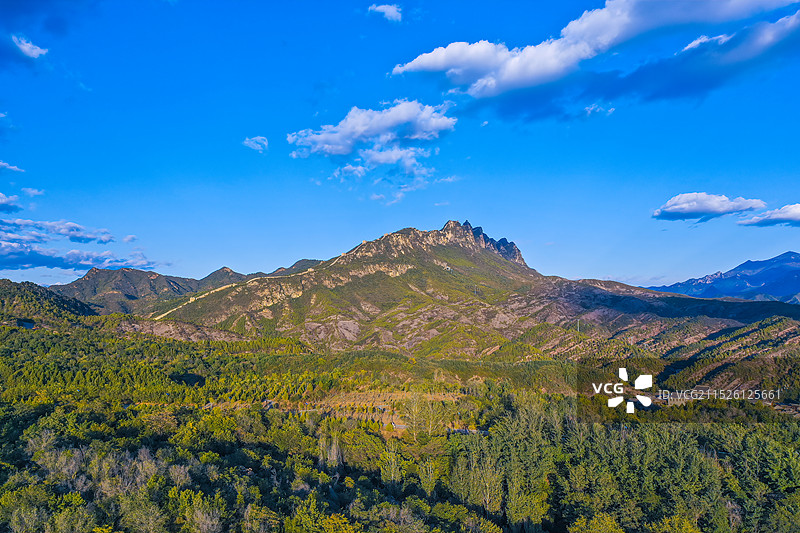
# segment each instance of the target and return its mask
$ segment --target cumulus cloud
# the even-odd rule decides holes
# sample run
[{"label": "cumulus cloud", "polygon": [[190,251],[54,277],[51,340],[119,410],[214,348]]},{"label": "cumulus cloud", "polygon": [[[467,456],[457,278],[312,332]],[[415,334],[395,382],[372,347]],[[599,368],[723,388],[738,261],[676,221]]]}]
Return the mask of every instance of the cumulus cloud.
[{"label": "cumulus cloud", "polygon": [[139,238],[135,235],[127,235],[127,236],[123,238],[123,242],[127,243],[131,243],[136,241]]},{"label": "cumulus cloud", "polygon": [[677,194],[653,213],[652,217],[663,220],[697,220],[701,222],[729,214],[740,213],[766,207],[766,203],[758,199],[747,199],[740,197],[731,199],[724,195],[710,194],[703,192]]},{"label": "cumulus cloud", "polygon": [[19,197],[15,195],[11,196],[7,196],[0,192],[0,212],[5,213],[11,213],[19,211],[22,209],[17,203],[19,199]]},{"label": "cumulus cloud", "polygon": [[331,158],[340,164],[332,176],[343,180],[349,177],[361,178],[371,171],[382,168],[390,174],[413,180],[395,184],[398,192],[407,192],[412,184],[418,185],[422,179],[435,171],[421,162],[437,151],[426,147],[444,133],[454,129],[457,119],[446,115],[448,104],[437,106],[424,105],[417,101],[397,100],[382,109],[362,109],[354,106],[339,123],[334,125],[324,125],[318,130],[306,129],[287,135],[287,141],[298,148],[290,154],[295,158],[303,158],[316,154]]},{"label": "cumulus cloud", "polygon": [[338,168],[334,171],[333,177],[339,178],[343,180],[347,177],[355,177],[359,178],[364,176],[367,172],[367,168],[362,165],[354,165],[350,163]]},{"label": "cumulus cloud", "polygon": [[475,43],[455,42],[420,55],[408,63],[397,65],[393,70],[393,75],[408,72],[444,72],[455,84],[467,86],[466,92],[476,98],[491,97],[516,89],[531,87],[558,80],[577,69],[579,64],[631,39],[656,29],[698,23],[717,23],[743,19],[759,13],[795,3],[796,0],[608,0],[603,8],[588,11],[562,29],[559,38],[552,38],[533,45],[510,49],[503,43],[480,41]]},{"label": "cumulus cloud", "polygon": [[34,44],[26,38],[14,35],[12,36],[12,40],[19,50],[25,55],[31,58],[37,58],[47,53],[49,49],[42,48]]},{"label": "cumulus cloud", "polygon": [[251,138],[249,137],[244,140],[242,144],[247,147],[257,151],[263,154],[263,151],[268,149],[268,141],[266,137],[261,136],[257,136]]},{"label": "cumulus cloud", "polygon": [[742,225],[768,227],[769,226],[784,225],[800,227],[800,204],[790,204],[775,210],[771,210],[743,221],[738,223]]},{"label": "cumulus cloud", "polygon": [[386,148],[360,149],[359,154],[368,167],[376,167],[382,165],[397,165],[402,169],[404,173],[417,176],[422,176],[430,174],[433,170],[422,165],[419,160],[421,158],[426,158],[430,156],[430,151],[417,147],[411,147],[403,148],[396,146]]},{"label": "cumulus cloud", "polygon": [[19,172],[24,172],[24,170],[16,166],[10,164],[3,161],[0,161],[0,170],[7,170]]},{"label": "cumulus cloud", "polygon": [[132,254],[129,258],[119,258],[109,251],[103,252],[97,252],[73,250],[65,251],[37,246],[36,244],[0,241],[0,270],[20,270],[40,267],[65,269],[78,271],[87,270],[93,267],[102,268],[119,268],[123,267],[142,268],[152,268],[157,265],[150,261],[141,253]]},{"label": "cumulus cloud", "polygon": [[0,223],[0,240],[12,240],[9,235],[20,235],[27,239],[33,238],[35,242],[44,242],[61,238],[67,238],[70,242],[81,243],[92,243],[106,244],[113,241],[113,235],[106,229],[90,230],[79,224],[68,221],[39,221],[20,219],[2,219]]},{"label": "cumulus cloud", "polygon": [[368,9],[369,12],[374,12],[381,13],[387,20],[395,22],[400,22],[402,19],[401,7],[396,4],[384,4],[380,5],[372,4]]},{"label": "cumulus cloud", "polygon": [[23,193],[31,197],[39,196],[44,194],[44,190],[32,188],[25,187],[21,189]]},{"label": "cumulus cloud", "polygon": [[363,109],[354,106],[337,125],[323,125],[320,130],[306,129],[287,135],[287,141],[299,147],[294,153],[296,157],[305,157],[312,153],[328,155],[347,155],[352,153],[357,145],[364,143],[385,144],[400,140],[431,140],[439,137],[440,133],[453,129],[457,119],[445,116],[447,105],[435,106],[423,105],[417,101],[397,100],[391,106],[381,110]]},{"label": "cumulus cloud", "polygon": [[512,120],[532,121],[550,118],[576,119],[599,115],[587,111],[591,109],[613,109],[619,102],[658,101],[680,99],[701,99],[710,92],[731,82],[786,60],[796,59],[800,47],[800,11],[771,22],[758,22],[725,36],[696,40],[692,45],[666,57],[649,61],[625,71],[593,72],[585,69],[574,72],[557,81],[506,93],[495,97],[472,100],[471,106],[487,107]]},{"label": "cumulus cloud", "polygon": [[747,27],[733,34],[702,40],[696,40],[681,52],[671,57],[645,64],[625,76],[618,76],[603,87],[603,82],[597,86],[606,98],[633,94],[644,100],[649,100],[701,96],[733,79],[757,68],[762,68],[774,60],[795,55],[800,41],[800,11],[772,22],[760,22]]}]

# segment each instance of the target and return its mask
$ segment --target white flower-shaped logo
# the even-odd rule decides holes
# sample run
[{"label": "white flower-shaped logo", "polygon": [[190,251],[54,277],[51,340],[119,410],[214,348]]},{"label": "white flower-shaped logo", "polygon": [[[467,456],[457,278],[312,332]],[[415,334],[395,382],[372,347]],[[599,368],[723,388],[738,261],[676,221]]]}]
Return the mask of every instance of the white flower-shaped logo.
[{"label": "white flower-shaped logo", "polygon": [[[641,375],[636,378],[633,385],[635,390],[642,390],[652,387],[652,375]],[[624,396],[618,396],[613,398],[608,399],[608,407],[614,408],[620,405],[624,400]],[[636,395],[636,399],[644,406],[647,407],[651,405],[652,401],[649,397],[642,395]],[[628,382],[629,379],[627,369],[623,367],[618,369],[618,374],[621,381]],[[630,414],[634,413],[635,410],[634,401],[628,400],[626,403],[626,412]]]}]

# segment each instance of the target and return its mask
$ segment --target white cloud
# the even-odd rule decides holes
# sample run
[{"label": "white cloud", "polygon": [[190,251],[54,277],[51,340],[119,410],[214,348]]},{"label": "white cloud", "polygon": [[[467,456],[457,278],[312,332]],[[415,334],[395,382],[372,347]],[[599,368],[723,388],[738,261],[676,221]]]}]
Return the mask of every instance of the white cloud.
[{"label": "white cloud", "polygon": [[287,135],[287,141],[298,148],[289,155],[295,158],[303,158],[316,154],[331,158],[339,165],[331,177],[338,178],[343,182],[348,178],[362,178],[369,172],[384,168],[386,175],[373,180],[372,186],[382,184],[392,189],[393,203],[403,198],[405,193],[425,186],[429,183],[425,178],[433,173],[434,169],[423,164],[423,160],[438,153],[438,149],[429,147],[430,143],[440,137],[443,133],[454,129],[457,119],[445,115],[450,102],[437,106],[424,105],[417,101],[396,100],[383,109],[362,109],[354,106],[339,123],[334,125],[324,125],[318,130],[306,129]]},{"label": "white cloud", "polygon": [[729,40],[733,36],[725,34],[713,37],[709,37],[705,35],[702,35],[690,43],[680,51],[683,52],[696,48],[701,45],[710,42],[719,44],[723,44]]},{"label": "white cloud", "polygon": [[[113,237],[109,231],[105,229],[90,230],[79,224],[68,221],[39,221],[20,219],[2,219],[0,223],[0,231],[7,232],[18,232],[22,235],[31,234],[35,236],[37,242],[43,242],[61,237],[65,237],[72,242],[83,243],[95,242],[101,244],[106,244],[113,241]],[[16,199],[16,196],[9,199]]]},{"label": "white cloud", "polygon": [[0,161],[0,170],[4,169],[19,172],[25,172],[24,170],[16,166],[10,164],[3,161]]},{"label": "white cloud", "polygon": [[257,151],[263,154],[263,151],[268,149],[268,141],[266,137],[260,136],[250,138],[249,137],[244,140],[242,144],[247,147]]},{"label": "white cloud", "polygon": [[337,169],[334,172],[333,177],[337,177],[343,180],[348,176],[353,176],[359,178],[363,177],[367,172],[367,168],[362,165],[354,165],[349,163]]},{"label": "white cloud", "polygon": [[457,85],[468,85],[467,93],[477,98],[493,96],[515,89],[535,86],[559,79],[578,68],[579,63],[605,52],[615,46],[652,30],[679,25],[702,23],[717,23],[742,19],[761,12],[796,3],[796,0],[607,0],[604,7],[586,12],[563,28],[558,38],[551,38],[534,45],[510,49],[503,43],[495,44],[484,40],[475,43],[455,42],[420,55],[408,63],[393,68],[393,75],[416,71],[443,72]]},{"label": "white cloud", "polygon": [[703,192],[677,194],[653,213],[653,217],[664,220],[693,220],[706,221],[716,217],[764,208],[766,204],[762,200],[737,197],[732,200],[724,195],[710,194]]},{"label": "white cloud", "polygon": [[387,20],[395,22],[400,22],[402,19],[402,15],[400,6],[396,4],[386,4],[380,5],[372,4],[368,9],[369,12],[377,12],[382,14]]},{"label": "white cloud", "polygon": [[611,115],[616,109],[612,107],[607,109],[598,104],[594,103],[584,108],[587,118],[595,114],[599,113],[607,115]]},{"label": "white cloud", "polygon": [[47,53],[48,49],[41,48],[25,38],[14,35],[12,39],[14,43],[23,54],[32,58],[37,58]]},{"label": "white cloud", "polygon": [[373,168],[382,165],[398,165],[406,174],[410,174],[422,176],[430,174],[432,170],[424,166],[419,162],[419,158],[426,158],[430,156],[430,151],[417,147],[402,148],[397,146],[393,146],[385,149],[377,148],[360,150],[359,154],[363,159],[369,168]]},{"label": "white cloud", "polygon": [[738,223],[742,225],[761,226],[789,225],[792,226],[800,226],[800,204],[791,204],[781,207],[780,209],[768,211],[760,215],[755,216],[747,220]]},{"label": "white cloud", "polygon": [[293,153],[295,157],[305,157],[312,153],[318,153],[326,155],[347,155],[352,153],[358,144],[368,143],[385,145],[400,139],[409,140],[429,140],[438,138],[441,132],[453,129],[457,119],[445,116],[447,105],[435,106],[423,105],[417,101],[397,100],[391,106],[382,110],[364,109],[353,107],[337,125],[324,125],[317,131],[307,129],[288,134],[287,141],[301,148]]},{"label": "white cloud", "polygon": [[385,199],[385,196],[386,195],[373,193],[373,194],[370,195],[370,200],[376,201],[380,201]]},{"label": "white cloud", "polygon": [[134,241],[138,240],[138,237],[135,235],[131,235],[128,235],[123,238],[123,242],[128,243],[136,242]]},{"label": "white cloud", "polygon": [[7,196],[0,192],[0,212],[5,213],[10,213],[18,211],[22,209],[17,203],[19,199],[19,197],[15,195],[11,196]]},{"label": "white cloud", "polygon": [[0,241],[0,270],[20,270],[40,267],[77,270],[75,271],[87,270],[92,267],[107,268],[131,267],[138,268],[154,268],[156,264],[146,259],[144,255],[139,252],[133,254],[127,258],[119,258],[109,251],[99,252],[72,250],[66,251],[49,248],[45,248],[29,243]]},{"label": "white cloud", "polygon": [[26,187],[21,189],[23,193],[31,197],[43,195],[44,194],[44,190]]}]

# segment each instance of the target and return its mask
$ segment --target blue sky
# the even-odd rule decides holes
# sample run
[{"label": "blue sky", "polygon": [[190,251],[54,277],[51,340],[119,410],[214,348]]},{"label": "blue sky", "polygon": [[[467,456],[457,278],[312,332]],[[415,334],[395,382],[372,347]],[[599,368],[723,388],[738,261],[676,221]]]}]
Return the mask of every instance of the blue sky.
[{"label": "blue sky", "polygon": [[200,277],[224,264],[240,272],[269,271],[302,258],[330,258],[361,242],[404,227],[439,228],[449,219],[468,220],[494,237],[515,240],[529,264],[543,273],[575,278],[604,278],[645,285],[667,283],[728,269],[748,259],[762,259],[800,248],[800,195],[796,96],[800,74],[800,2],[776,0],[612,0],[605,2],[457,2],[374,4],[367,2],[273,2],[11,0],[0,6],[0,276],[48,284],[72,281],[93,266],[152,268],[162,273]]}]

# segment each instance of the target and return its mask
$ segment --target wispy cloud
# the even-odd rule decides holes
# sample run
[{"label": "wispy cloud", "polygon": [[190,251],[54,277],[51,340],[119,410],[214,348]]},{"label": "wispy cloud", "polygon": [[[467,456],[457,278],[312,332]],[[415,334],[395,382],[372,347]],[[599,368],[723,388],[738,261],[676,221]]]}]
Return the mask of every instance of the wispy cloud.
[{"label": "wispy cloud", "polygon": [[21,189],[23,193],[31,197],[40,196],[44,194],[44,190],[32,188],[25,187]]},{"label": "wispy cloud", "polygon": [[781,225],[796,226],[800,227],[800,204],[790,204],[775,210],[771,210],[743,221],[740,221],[739,224],[743,225],[763,227]]},{"label": "wispy cloud", "polygon": [[149,261],[142,253],[135,253],[126,258],[119,258],[109,251],[103,252],[97,252],[73,250],[65,251],[49,248],[45,248],[34,244],[0,241],[0,270],[20,270],[40,267],[66,269],[78,271],[87,270],[93,267],[104,268],[116,268],[127,267],[148,269],[156,267],[156,263]]},{"label": "wispy cloud", "polygon": [[128,235],[123,238],[123,242],[128,243],[136,242],[134,241],[138,240],[138,237],[135,235],[131,235]]},{"label": "wispy cloud", "polygon": [[387,20],[395,22],[400,22],[402,19],[402,10],[400,6],[396,4],[384,4],[380,5],[372,4],[368,9],[369,12],[374,12],[382,14]]},{"label": "wispy cloud", "polygon": [[42,48],[34,44],[29,40],[23,37],[13,35],[12,40],[19,50],[25,55],[31,58],[37,58],[47,53],[49,49]]},{"label": "wispy cloud", "polygon": [[684,47],[680,52],[685,52],[692,49],[696,48],[706,43],[711,42],[719,44],[723,44],[729,40],[733,36],[729,35],[721,35],[713,37],[709,37],[705,35],[702,35]]},{"label": "wispy cloud", "polygon": [[249,137],[244,140],[242,144],[247,147],[257,151],[261,153],[268,149],[268,141],[266,137],[261,136],[257,136],[251,138]]},{"label": "wispy cloud", "polygon": [[0,161],[0,170],[7,170],[19,172],[25,172],[24,170],[16,166],[10,164],[3,161]]},{"label": "wispy cloud", "polygon": [[677,194],[652,214],[653,218],[664,220],[695,220],[703,222],[725,215],[745,212],[766,207],[766,203],[758,199],[747,199],[740,197],[732,199],[724,195],[718,195],[701,192]]},{"label": "wispy cloud", "polygon": [[16,235],[31,236],[35,237],[37,242],[44,242],[60,238],[65,238],[72,242],[79,243],[91,243],[106,244],[113,241],[113,235],[106,229],[90,230],[79,224],[68,221],[38,221],[22,219],[2,219],[0,223],[0,239],[9,241],[8,234],[12,233]]},{"label": "wispy cloud", "polygon": [[[151,268],[158,266],[138,251],[126,257],[119,257],[109,250],[100,252],[88,250],[68,250],[56,248],[58,242],[97,245],[107,245],[115,240],[108,229],[92,229],[68,220],[52,221],[31,220],[21,218],[11,219],[0,219],[0,270],[19,270],[39,267],[76,270],[87,270],[92,267],[109,268],[131,267],[138,268]],[[6,196],[0,192],[0,213],[11,213],[23,209],[17,204],[19,196]],[[24,192],[31,196],[39,195],[44,191],[26,188]],[[136,236],[128,235],[122,240],[132,243]]]}]

